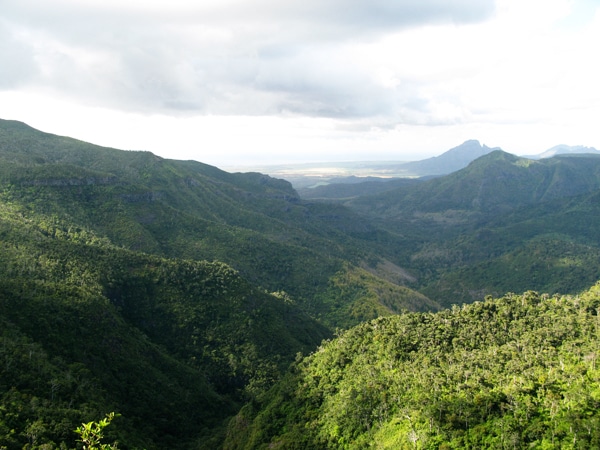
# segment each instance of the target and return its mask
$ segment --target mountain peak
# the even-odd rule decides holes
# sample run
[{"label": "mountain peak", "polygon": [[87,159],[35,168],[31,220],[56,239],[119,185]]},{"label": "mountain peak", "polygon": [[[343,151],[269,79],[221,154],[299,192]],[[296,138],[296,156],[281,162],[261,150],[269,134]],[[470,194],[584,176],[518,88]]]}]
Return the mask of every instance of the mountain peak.
[{"label": "mountain peak", "polygon": [[461,169],[465,167],[474,160],[495,150],[500,150],[500,147],[491,148],[481,144],[478,140],[471,139],[464,142],[462,144],[451,149],[438,156],[418,161],[407,163],[405,166],[416,172],[431,175],[444,175]]}]

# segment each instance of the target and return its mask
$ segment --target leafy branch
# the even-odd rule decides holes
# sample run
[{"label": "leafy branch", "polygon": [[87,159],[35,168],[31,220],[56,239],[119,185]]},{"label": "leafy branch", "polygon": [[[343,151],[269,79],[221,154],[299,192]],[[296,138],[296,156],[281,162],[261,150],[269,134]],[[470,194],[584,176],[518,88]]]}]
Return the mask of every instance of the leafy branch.
[{"label": "leafy branch", "polygon": [[84,450],[119,450],[116,442],[112,444],[102,444],[101,441],[103,438],[103,431],[111,422],[115,418],[115,413],[111,412],[98,422],[91,421],[93,422],[84,423],[74,431],[80,436],[79,441],[83,442],[84,446],[83,447]]}]

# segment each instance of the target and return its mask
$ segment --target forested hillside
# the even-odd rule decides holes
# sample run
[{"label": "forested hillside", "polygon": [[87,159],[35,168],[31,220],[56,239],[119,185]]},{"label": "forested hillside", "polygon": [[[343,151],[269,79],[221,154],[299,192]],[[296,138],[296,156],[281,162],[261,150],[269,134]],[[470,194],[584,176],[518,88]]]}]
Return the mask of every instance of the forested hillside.
[{"label": "forested hillside", "polygon": [[379,259],[363,236],[377,235],[377,229],[345,208],[302,203],[289,183],[259,174],[230,174],[198,162],[165,160],[147,152],[129,152],[98,147],[75,140],[39,132],[19,122],[0,121],[0,449],[75,447],[75,427],[82,422],[98,420],[111,410],[118,413],[107,438],[119,440],[121,448],[214,448],[225,420],[237,412],[244,402],[259,395],[277,381],[298,352],[308,354],[337,327],[348,327],[377,316],[439,307],[422,295],[379,277],[375,269]]},{"label": "forested hillside", "polygon": [[[96,421],[113,411],[118,414],[106,431],[107,442],[118,440],[120,449],[261,448],[361,448],[374,441],[384,447],[523,447],[530,444],[548,448],[598,446],[598,375],[595,361],[598,342],[598,287],[577,297],[600,279],[600,158],[584,156],[533,161],[494,150],[458,172],[437,179],[398,183],[402,187],[338,203],[301,199],[288,182],[257,173],[231,173],[197,162],[162,159],[148,152],[119,151],[37,131],[19,122],[0,120],[0,449],[77,448],[75,428],[83,422]],[[500,298],[458,308],[451,305],[480,301],[490,294]],[[547,294],[502,295],[531,290]]]},{"label": "forested hillside", "polygon": [[236,449],[283,448],[287,449],[358,448],[404,449],[525,448],[563,449],[568,448],[588,449],[600,447],[600,368],[597,361],[600,344],[600,284],[578,296],[541,296],[536,293],[513,294],[435,313],[413,313],[374,320],[347,331],[321,347],[312,356],[297,362],[285,379],[259,401],[247,405],[231,423],[225,448]]},{"label": "forested hillside", "polygon": [[600,277],[600,229],[598,224],[600,216],[600,157],[593,155],[557,157],[534,161],[499,151],[494,151],[476,160],[464,169],[444,177],[437,178],[376,195],[357,197],[344,204],[372,221],[392,235],[402,235],[406,241],[397,247],[399,264],[408,268],[417,281],[411,286],[431,299],[446,306],[483,299],[485,295],[499,296],[506,292],[532,289],[542,292],[576,293],[595,283]]},{"label": "forested hillside", "polygon": [[[322,302],[313,301],[326,289],[331,290],[328,280],[348,268],[377,263],[385,253],[378,239],[387,234],[345,207],[302,202],[289,183],[256,173],[228,173],[198,162],[166,160],[147,152],[129,152],[99,147],[72,139],[39,132],[19,122],[0,121],[0,194],[2,201],[19,206],[26,216],[49,224],[58,219],[63,226],[89,230],[118,246],[166,257],[226,262],[249,281],[270,291],[285,291],[311,315],[325,317],[330,313]],[[415,310],[414,301],[388,313],[395,313],[402,309]]]},{"label": "forested hillside", "polygon": [[358,210],[367,211],[391,219],[422,214],[440,215],[438,220],[456,218],[456,212],[464,212],[463,221],[475,215],[484,218],[490,215],[496,215],[526,205],[531,205],[551,200],[585,194],[600,188],[600,155],[583,155],[579,157],[557,157],[539,160],[526,159],[498,150],[496,150],[475,160],[466,168],[449,175],[374,196],[363,197],[348,203]]},{"label": "forested hillside", "polygon": [[297,353],[311,351],[330,332],[281,296],[270,295],[246,282],[231,268],[223,264],[163,258],[118,248],[91,232],[76,228],[34,221],[18,208],[4,203],[0,208],[0,315],[1,322],[0,369],[0,445],[8,448],[64,442],[74,444],[74,428],[83,421],[97,420],[113,409],[122,415],[115,422],[122,448],[186,448],[201,435],[219,427],[223,419],[234,413],[242,402],[271,385]]}]

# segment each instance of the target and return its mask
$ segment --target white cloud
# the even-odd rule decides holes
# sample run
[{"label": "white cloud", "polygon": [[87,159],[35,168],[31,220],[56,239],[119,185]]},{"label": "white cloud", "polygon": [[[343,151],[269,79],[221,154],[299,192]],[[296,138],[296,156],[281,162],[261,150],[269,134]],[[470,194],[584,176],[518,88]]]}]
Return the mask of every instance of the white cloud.
[{"label": "white cloud", "polygon": [[211,163],[248,158],[305,158],[366,159],[394,155],[431,156],[473,137],[511,151],[533,152],[531,146],[572,142],[600,147],[592,122],[600,111],[596,44],[599,40],[597,6],[591,0],[467,0],[452,2],[437,0],[306,0],[302,1],[248,0],[191,1],[123,0],[4,0],[0,31],[0,117],[24,120],[43,129],[117,147],[146,148],[158,153],[195,158]]},{"label": "white cloud", "polygon": [[370,115],[376,112],[379,101],[385,109],[387,93],[384,87],[371,83],[370,78],[349,56],[352,45],[366,38],[371,39],[395,29],[411,28],[421,24],[480,20],[490,14],[494,3],[490,1],[465,0],[461,2],[378,0],[333,0],[326,2],[311,0],[283,2],[270,0],[213,2],[170,1],[136,2],[98,2],[12,0],[7,2],[6,16],[19,25],[30,29],[29,36],[21,37],[21,46],[30,45],[39,69],[37,84],[68,95],[74,95],[89,103],[135,111],[172,112],[190,111],[220,114],[271,114],[283,111],[327,117]]}]

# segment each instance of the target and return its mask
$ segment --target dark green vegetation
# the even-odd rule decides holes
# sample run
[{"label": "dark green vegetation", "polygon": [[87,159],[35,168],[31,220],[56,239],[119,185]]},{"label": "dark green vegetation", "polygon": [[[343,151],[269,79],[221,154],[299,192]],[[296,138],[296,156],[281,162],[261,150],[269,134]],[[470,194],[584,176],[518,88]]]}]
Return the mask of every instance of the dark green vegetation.
[{"label": "dark green vegetation", "polygon": [[419,178],[380,178],[370,177],[367,179],[342,182],[337,181],[333,183],[307,188],[297,189],[300,196],[304,199],[316,199],[337,201],[341,200],[345,200],[362,196],[366,194],[377,194],[393,190],[399,187],[405,186],[421,182]]},{"label": "dark green vegetation", "polygon": [[[201,444],[211,449],[226,418],[234,414],[245,401],[268,389],[299,352],[309,353],[338,326],[349,326],[382,314],[392,314],[404,309],[423,310],[417,293],[357,268],[367,260],[378,261],[363,237],[376,232],[368,223],[344,208],[302,203],[289,183],[258,174],[230,174],[197,162],[164,160],[146,152],[122,152],[39,132],[19,122],[1,121],[0,134],[0,448],[75,446],[75,426],[98,419],[113,410],[121,414],[108,438],[119,440],[119,448],[189,448]],[[353,294],[348,301],[343,294],[347,277]],[[399,291],[401,298],[377,293]],[[351,315],[336,322],[341,310]]]},{"label": "dark green vegetation", "polygon": [[384,246],[379,254],[405,269],[412,279],[403,283],[445,306],[482,299],[486,295],[501,295],[508,291],[523,291],[531,289],[542,292],[576,293],[588,287],[600,278],[599,258],[600,240],[600,156],[593,154],[570,155],[538,160],[520,158],[497,149],[477,159],[465,168],[446,176],[427,180],[369,181],[362,184],[334,184],[316,188],[307,196],[349,208],[380,230],[373,240]]},{"label": "dark green vegetation", "polygon": [[326,286],[330,277],[347,267],[346,261],[356,266],[380,258],[370,239],[379,233],[369,222],[343,207],[302,202],[289,183],[256,173],[231,174],[197,162],[166,160],[147,152],[128,152],[98,147],[71,139],[38,132],[21,123],[2,121],[0,129],[0,193],[4,202],[20,206],[24,213],[49,224],[58,219],[63,227],[75,227],[91,232],[117,246],[166,257],[225,262],[236,269],[247,280],[270,291],[284,290],[310,314],[323,316],[329,313],[314,302],[314,296]]},{"label": "dark green vegetation", "polygon": [[486,295],[499,296],[506,292],[532,289],[541,292],[577,293],[595,283],[600,277],[600,157],[593,155],[558,157],[535,161],[514,156],[501,151],[495,151],[476,160],[464,169],[449,175],[380,194],[355,198],[344,203],[356,212],[370,218],[390,234],[403,236],[408,245],[398,249],[397,264],[410,268],[410,273],[418,280],[412,287],[445,306],[482,299]]},{"label": "dark green vegetation", "polygon": [[[166,160],[147,152],[125,152],[39,132],[19,122],[0,121],[0,449],[77,447],[75,427],[99,420],[112,410],[120,414],[106,430],[105,442],[118,442],[118,448],[219,448],[229,430],[227,446],[293,442],[300,422],[320,427],[311,408],[298,403],[290,389],[299,373],[328,351],[319,351],[304,363],[298,353],[309,354],[339,329],[351,329],[325,348],[335,348],[344,336],[362,336],[373,323],[389,326],[388,339],[402,339],[402,333],[417,333],[414,350],[431,348],[432,354],[452,353],[452,348],[425,339],[429,331],[419,328],[422,320],[436,321],[457,311],[429,314],[445,306],[534,289],[540,292],[577,294],[600,280],[600,190],[600,158],[584,156],[532,161],[495,151],[446,177],[405,183],[379,194],[332,202],[301,199],[289,183],[257,173],[228,173],[198,162]],[[375,437],[375,424],[359,412],[361,426],[331,414],[325,431],[307,433],[305,444],[364,442]],[[416,442],[455,439],[451,429],[442,439],[414,427]],[[373,353],[373,366],[394,366],[387,353]],[[390,423],[379,431],[382,442],[393,442],[397,435]],[[466,329],[481,327],[478,314],[463,319]],[[335,378],[338,368],[323,359],[322,371]],[[546,440],[547,422],[542,421],[536,439]],[[393,324],[415,321],[416,332]],[[357,372],[357,380],[367,387],[366,375]],[[371,399],[360,395],[365,407],[369,411]],[[296,358],[293,373],[283,376]],[[296,409],[311,420],[297,419]],[[247,408],[227,426],[245,403]],[[584,335],[582,349],[592,345]],[[481,425],[492,419],[478,415]],[[282,412],[271,400],[287,406]],[[535,318],[538,305],[527,313]],[[526,304],[546,305],[539,299]],[[271,428],[262,429],[267,417]]]},{"label": "dark green vegetation", "polygon": [[600,343],[600,285],[578,296],[540,296],[533,292],[506,296],[434,313],[413,313],[379,319],[357,326],[324,345],[311,356],[297,363],[283,381],[259,401],[247,405],[231,423],[225,448],[340,449],[346,448],[421,449],[507,448],[588,449],[600,447],[600,369],[598,362]]},{"label": "dark green vegetation", "polygon": [[25,216],[19,209],[4,205],[2,212],[0,267],[1,368],[0,445],[19,449],[27,442],[38,445],[50,442],[74,442],[73,428],[79,423],[101,417],[110,410],[117,410],[123,416],[116,420],[121,447],[169,448],[186,447],[203,433],[219,426],[223,419],[235,412],[241,401],[270,385],[298,351],[307,352],[328,335],[327,330],[285,300],[251,286],[232,269],[224,264],[161,258],[115,247],[90,233],[57,225],[45,226]]}]

